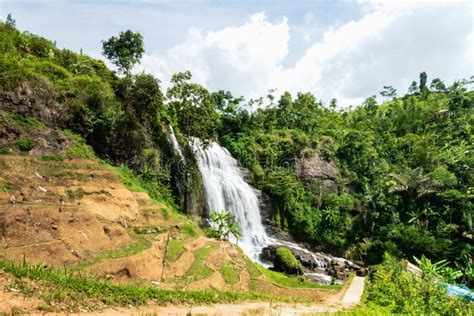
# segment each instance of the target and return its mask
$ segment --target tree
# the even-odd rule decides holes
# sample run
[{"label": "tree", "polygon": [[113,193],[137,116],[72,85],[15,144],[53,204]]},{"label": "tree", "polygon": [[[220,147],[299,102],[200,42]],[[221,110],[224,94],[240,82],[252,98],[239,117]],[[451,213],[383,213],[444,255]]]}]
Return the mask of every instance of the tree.
[{"label": "tree", "polygon": [[163,104],[163,95],[160,88],[159,81],[152,74],[141,73],[136,75],[123,78],[120,84],[120,92],[126,104],[132,108],[136,116],[144,126],[154,127],[158,122],[159,113]]},{"label": "tree", "polygon": [[336,110],[337,106],[337,100],[336,98],[332,98],[330,101],[330,105],[329,106],[332,110]]},{"label": "tree", "polygon": [[420,76],[420,80],[419,89],[421,93],[422,91],[422,93],[427,90],[427,85],[426,87],[427,79],[427,75],[424,71],[420,73],[419,78]]},{"label": "tree", "polygon": [[430,87],[433,90],[440,92],[444,92],[446,91],[446,87],[444,83],[441,79],[437,78],[436,78],[432,80]]},{"label": "tree", "polygon": [[408,94],[416,94],[414,93],[418,92],[417,82],[415,81],[413,81],[409,87],[408,90]]},{"label": "tree", "polygon": [[5,24],[9,27],[14,28],[16,27],[16,22],[13,18],[10,12],[7,16]]},{"label": "tree", "polygon": [[131,70],[135,64],[139,63],[144,52],[142,35],[138,32],[134,33],[130,29],[125,32],[121,32],[118,37],[113,36],[108,41],[102,41],[103,46],[103,50],[102,54],[118,67],[120,71],[128,76]]},{"label": "tree", "polygon": [[384,90],[379,93],[384,97],[388,99],[389,98],[395,98],[397,94],[397,90],[391,86],[383,86]]},{"label": "tree", "polygon": [[191,72],[187,71],[174,74],[171,79],[172,87],[168,89],[167,94],[170,101],[169,106],[169,110],[172,117],[178,125],[182,133],[187,137],[197,137],[205,141],[215,136],[220,124],[219,115],[216,110],[216,106],[212,99],[210,94],[205,88],[198,84],[189,81],[192,77]]},{"label": "tree", "polygon": [[408,192],[412,198],[412,200],[431,194],[438,192],[440,189],[441,185],[438,181],[423,173],[423,168],[419,167],[414,169],[407,169],[404,173],[400,174],[391,173],[389,176],[396,181],[390,184],[389,193]]},{"label": "tree", "polygon": [[364,101],[363,105],[367,112],[368,113],[372,115],[376,113],[377,111],[377,104],[376,97],[375,95],[368,98]]}]

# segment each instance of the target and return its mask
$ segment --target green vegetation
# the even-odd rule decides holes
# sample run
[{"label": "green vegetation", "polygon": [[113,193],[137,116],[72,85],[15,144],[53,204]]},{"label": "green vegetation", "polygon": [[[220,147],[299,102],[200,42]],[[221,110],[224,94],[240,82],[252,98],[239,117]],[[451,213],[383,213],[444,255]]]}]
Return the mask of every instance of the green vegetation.
[{"label": "green vegetation", "polygon": [[[471,80],[461,80],[448,85],[436,78],[428,85],[428,75],[424,71],[410,86],[407,94],[399,97],[393,87],[385,86],[381,94],[386,100],[380,105],[374,95],[357,107],[338,112],[334,98],[327,107],[311,93],[298,93],[295,97],[286,91],[278,100],[273,95],[250,102],[262,106],[250,113],[230,92],[220,91],[212,93],[192,81],[191,72],[174,74],[169,90],[164,93],[157,78],[145,73],[131,75],[130,70],[143,54],[141,34],[128,32],[104,42],[104,52],[126,75],[121,77],[107,68],[103,62],[65,49],[58,49],[54,43],[31,33],[18,31],[11,16],[0,24],[0,96],[29,94],[36,101],[29,107],[1,102],[0,123],[28,129],[61,129],[74,142],[67,150],[54,156],[42,156],[44,160],[68,162],[65,158],[100,158],[113,165],[120,178],[130,190],[147,192],[154,200],[165,203],[176,218],[183,219],[182,232],[191,237],[198,237],[202,231],[189,220],[174,213],[177,209],[189,210],[190,198],[197,195],[194,190],[200,186],[196,166],[188,141],[198,136],[206,144],[211,139],[218,139],[250,172],[252,184],[272,199],[274,224],[301,241],[321,245],[333,253],[350,255],[371,264],[381,263],[386,252],[397,258],[421,257],[419,265],[434,272],[417,279],[403,271],[397,261],[389,257],[377,268],[369,285],[368,304],[375,311],[421,314],[465,313],[470,306],[446,296],[432,278],[446,278],[451,282],[474,285],[473,258],[474,158],[474,94]],[[2,261],[0,267],[20,277],[28,276],[49,284],[48,290],[37,294],[54,301],[71,300],[75,302],[96,296],[97,300],[112,304],[141,304],[154,297],[161,302],[212,302],[264,297],[259,295],[221,292],[187,292],[120,286],[82,276],[78,277],[41,267],[17,266]],[[326,179],[314,177],[310,182],[295,170],[306,158],[329,162],[337,169],[329,187]],[[261,272],[277,284],[295,287],[313,287],[296,278],[266,270],[259,271],[253,263],[246,262],[254,287]],[[202,248],[195,251],[196,260],[187,276],[190,281],[210,276],[213,271],[205,266],[205,257],[212,248]],[[168,125],[173,126],[184,150],[188,164],[184,173],[176,165],[175,152],[167,140]],[[20,134],[0,153],[7,154],[12,144],[22,151],[30,151],[37,140],[31,135]],[[295,261],[282,250],[282,261],[294,266]],[[82,192],[69,192],[69,197],[75,200]],[[174,244],[170,257],[181,251]],[[8,183],[3,181],[0,186],[8,190]],[[430,260],[443,262],[429,266]],[[51,117],[40,116],[47,111]],[[21,287],[27,293],[28,284]]]},{"label": "green vegetation", "polygon": [[129,30],[125,32],[121,32],[118,37],[112,37],[108,40],[103,42],[103,55],[105,56],[123,72],[129,75],[132,68],[135,64],[139,62],[144,52],[142,35],[139,32],[135,33]]},{"label": "green vegetation", "polygon": [[1,179],[0,182],[0,191],[7,191],[7,192],[11,190],[11,185],[8,181]]},{"label": "green vegetation", "polygon": [[188,281],[196,281],[208,278],[213,274],[213,270],[212,270],[205,265],[206,260],[209,253],[213,250],[215,250],[215,247],[209,245],[199,248],[193,252],[195,259],[190,269],[186,272],[186,276],[188,279]]},{"label": "green vegetation", "polygon": [[86,144],[84,139],[80,136],[71,132],[67,130],[62,132],[73,140],[72,144],[64,151],[59,155],[63,158],[81,158],[92,159],[96,158],[94,151],[90,146]]},{"label": "green vegetation", "polygon": [[258,269],[272,282],[279,285],[287,287],[296,288],[314,288],[335,289],[339,289],[342,285],[321,285],[306,281],[303,277],[299,277],[292,275],[288,275],[280,272],[274,271],[262,267]]},{"label": "green vegetation", "polygon": [[134,192],[146,192],[153,199],[159,202],[165,202],[172,207],[175,207],[169,189],[161,187],[158,182],[140,177],[135,174],[127,167],[122,165],[114,168],[120,179],[128,189]]},{"label": "green vegetation", "polygon": [[212,223],[210,229],[209,227],[210,232],[209,236],[215,237],[222,240],[228,240],[231,234],[237,238],[238,241],[242,233],[241,230],[232,213],[226,211],[220,210],[216,210],[211,213],[210,218]]},{"label": "green vegetation", "polygon": [[219,268],[219,272],[220,272],[226,284],[233,285],[237,284],[239,282],[240,270],[232,261],[227,260],[223,262]]},{"label": "green vegetation", "polygon": [[99,263],[108,259],[117,258],[129,257],[139,253],[151,247],[152,243],[145,237],[135,233],[129,230],[129,234],[132,240],[126,245],[113,250],[108,250],[102,251],[93,255],[91,259],[75,264],[68,268],[72,271],[79,271],[89,266]]},{"label": "green vegetation", "polygon": [[[459,266],[464,274],[458,280],[473,285],[474,280],[466,268],[473,262],[473,175],[474,162],[473,158],[474,93],[468,90],[471,81],[459,81],[443,89],[439,79],[434,79],[433,89],[424,84],[421,92],[418,87],[404,97],[395,97],[389,88],[386,102],[379,105],[374,97],[369,98],[359,107],[338,112],[334,107],[326,107],[310,93],[299,93],[295,98],[286,92],[275,104],[273,95],[268,105],[252,113],[247,112],[230,93],[219,92],[213,95],[223,104],[223,127],[219,131],[220,140],[240,162],[251,171],[253,185],[262,190],[271,197],[274,208],[273,220],[276,225],[303,241],[320,244],[333,253],[348,253],[372,265],[380,262],[385,251],[401,258],[425,255],[434,260],[447,259],[451,266]],[[334,181],[335,188],[325,187],[322,179],[311,181],[304,180],[296,171],[297,164],[304,163],[303,157],[316,157],[331,162],[338,168]]]},{"label": "green vegetation", "polygon": [[184,241],[182,240],[170,239],[172,240],[169,240],[166,252],[166,256],[165,261],[168,262],[173,262],[177,260],[185,251],[185,249],[183,246]]},{"label": "green vegetation", "polygon": [[[45,300],[48,306],[43,307],[47,310],[54,310],[55,303],[67,304],[72,307],[72,311],[77,311],[83,306],[92,309],[98,308],[104,305],[121,306],[142,305],[152,300],[160,304],[175,303],[198,304],[210,304],[224,302],[232,303],[249,300],[270,301],[304,302],[303,299],[279,297],[251,292],[245,293],[226,291],[200,291],[162,290],[151,286],[117,285],[107,280],[81,274],[75,274],[66,269],[57,270],[47,267],[43,264],[30,265],[26,263],[20,264],[0,260],[0,269],[12,274],[16,277],[14,286],[26,295],[39,297]],[[28,279],[34,281],[34,283],[28,281]]]},{"label": "green vegetation", "polygon": [[290,274],[294,274],[303,275],[303,268],[301,264],[295,257],[289,249],[285,247],[277,247],[275,255],[274,267],[277,271],[281,271]]},{"label": "green vegetation", "polygon": [[23,139],[19,139],[14,142],[14,145],[18,147],[19,150],[23,152],[27,152],[31,150],[34,146],[34,141],[28,138],[21,138]]},{"label": "green vegetation", "polygon": [[196,224],[192,222],[189,222],[184,224],[180,227],[183,233],[187,235],[188,237],[195,238],[201,235],[201,232],[199,228]]},{"label": "green vegetation", "polygon": [[[368,307],[374,310],[373,305],[377,306],[376,310],[384,310],[391,313],[398,314],[439,315],[471,315],[474,311],[474,303],[466,301],[458,297],[448,297],[445,289],[432,274],[424,272],[422,278],[412,275],[405,271],[406,261],[397,261],[392,256],[387,255],[383,263],[376,267],[369,284],[367,297]],[[451,281],[448,279],[440,279],[444,281]]]}]

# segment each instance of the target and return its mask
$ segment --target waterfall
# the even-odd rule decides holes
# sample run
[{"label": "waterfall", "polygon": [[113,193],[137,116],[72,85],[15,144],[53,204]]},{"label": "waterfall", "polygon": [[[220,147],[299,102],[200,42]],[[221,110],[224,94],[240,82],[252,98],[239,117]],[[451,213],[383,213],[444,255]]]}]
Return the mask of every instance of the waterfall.
[{"label": "waterfall", "polygon": [[173,127],[170,124],[169,127],[171,139],[172,146],[176,149],[182,161],[184,161],[184,157],[182,149],[179,143],[176,138]]},{"label": "waterfall", "polygon": [[267,246],[270,240],[265,231],[261,218],[258,198],[254,190],[244,179],[244,177],[236,161],[227,150],[216,143],[212,141],[204,150],[200,140],[194,139],[190,142],[195,151],[200,171],[201,171],[205,189],[206,201],[207,207],[210,212],[221,210],[230,211],[234,216],[242,231],[242,235],[239,241],[239,245],[247,256],[256,261],[263,247]]},{"label": "waterfall", "polygon": [[258,198],[255,191],[245,180],[242,172],[236,160],[231,155],[227,149],[212,141],[205,149],[200,139],[193,138],[190,142],[190,146],[194,149],[200,171],[202,175],[205,192],[207,208],[210,212],[221,210],[229,211],[233,214],[242,231],[242,235],[239,241],[239,245],[248,257],[267,267],[269,263],[260,261],[259,256],[263,248],[270,245],[285,246],[306,256],[312,258],[310,265],[313,272],[306,275],[313,278],[317,277],[320,283],[327,284],[331,281],[331,277],[321,273],[328,268],[332,257],[318,252],[314,253],[295,243],[281,240],[268,236],[262,223]]}]

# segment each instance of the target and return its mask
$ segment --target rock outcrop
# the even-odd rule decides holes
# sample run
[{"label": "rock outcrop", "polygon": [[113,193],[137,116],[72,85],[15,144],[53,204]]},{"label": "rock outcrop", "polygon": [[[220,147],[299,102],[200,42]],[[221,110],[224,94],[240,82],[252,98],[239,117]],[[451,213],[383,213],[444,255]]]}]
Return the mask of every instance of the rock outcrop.
[{"label": "rock outcrop", "polygon": [[338,186],[336,182],[339,175],[339,170],[334,163],[324,160],[318,152],[304,152],[301,157],[297,159],[294,165],[294,169],[297,175],[302,182],[307,185],[310,185],[319,183],[331,193],[338,193]]}]

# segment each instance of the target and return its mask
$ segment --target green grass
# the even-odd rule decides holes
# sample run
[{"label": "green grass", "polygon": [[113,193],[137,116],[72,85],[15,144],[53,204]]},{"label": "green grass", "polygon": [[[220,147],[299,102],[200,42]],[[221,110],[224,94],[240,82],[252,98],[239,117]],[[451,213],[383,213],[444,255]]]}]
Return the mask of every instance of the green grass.
[{"label": "green grass", "polygon": [[40,156],[40,159],[43,161],[50,161],[59,162],[63,160],[63,157],[59,156],[61,155],[56,155],[53,154],[49,155],[44,155]]},{"label": "green grass", "polygon": [[195,238],[201,235],[200,230],[197,226],[196,224],[188,222],[188,223],[183,224],[181,227],[182,232],[188,236],[194,238]]},{"label": "green grass", "polygon": [[167,209],[165,208],[160,208],[161,214],[162,212],[163,218],[164,220],[168,220],[170,219],[170,215]]},{"label": "green grass", "polygon": [[209,269],[205,264],[207,257],[211,251],[215,249],[215,246],[208,245],[198,249],[193,252],[195,259],[192,265],[188,271],[187,271],[185,276],[191,281],[196,281],[208,278],[213,274],[213,270]]},{"label": "green grass", "polygon": [[117,249],[111,250],[107,250],[96,253],[93,257],[85,261],[83,261],[74,265],[70,266],[70,269],[74,271],[78,271],[87,267],[104,261],[110,259],[128,257],[132,256],[145,250],[151,248],[152,244],[146,237],[136,234],[132,232],[129,232],[132,239],[130,243],[123,247]]},{"label": "green grass", "polygon": [[60,153],[61,157],[66,158],[77,158],[96,159],[96,156],[91,146],[87,145],[84,139],[80,136],[68,130],[63,130],[62,133],[71,138],[72,138],[73,142],[67,149]]},{"label": "green grass", "polygon": [[13,144],[21,151],[23,152],[27,152],[31,150],[34,146],[34,141],[28,138],[21,138],[16,140],[15,140]]},{"label": "green grass", "polygon": [[45,129],[47,128],[45,124],[34,117],[32,116],[25,116],[21,114],[2,111],[0,111],[0,116],[3,116],[7,122],[25,131],[30,131],[34,128],[41,129]]},{"label": "green grass", "polygon": [[57,310],[57,305],[68,306],[70,311],[74,311],[83,306],[93,310],[107,305],[112,306],[132,306],[143,305],[152,300],[159,304],[173,303],[178,304],[196,304],[235,303],[243,301],[273,301],[296,302],[308,302],[308,300],[290,297],[281,297],[253,292],[243,293],[239,292],[206,290],[199,291],[165,290],[150,286],[140,285],[119,285],[105,279],[99,279],[89,275],[73,273],[69,270],[48,268],[44,264],[30,265],[26,263],[18,264],[0,259],[0,269],[12,274],[17,278],[13,286],[25,295],[42,298],[46,303],[45,310]]},{"label": "green grass", "polygon": [[169,241],[166,254],[166,259],[164,259],[168,262],[173,262],[177,260],[185,251],[185,249],[183,246],[184,241],[182,240],[177,240],[173,239]]},{"label": "green grass", "polygon": [[226,284],[233,285],[237,284],[239,281],[240,269],[231,261],[227,260],[223,262],[219,268],[219,272],[220,272]]},{"label": "green grass", "polygon": [[81,199],[87,194],[80,186],[78,189],[74,190],[66,190],[66,199],[70,201],[73,201]]},{"label": "green grass", "polygon": [[0,191],[11,191],[12,189],[11,185],[8,181],[4,180],[0,180]]},{"label": "green grass", "polygon": [[312,288],[335,289],[340,289],[342,285],[323,285],[312,283],[307,281],[302,277],[291,276],[286,274],[275,271],[270,270],[259,266],[260,271],[272,282],[279,285],[287,287],[296,288]]},{"label": "green grass", "polygon": [[139,177],[133,173],[133,171],[127,167],[123,165],[118,167],[112,167],[118,175],[123,184],[132,192],[146,192],[155,201],[167,204],[169,207],[177,213],[177,208],[175,204],[166,194],[164,195],[160,192],[160,188],[144,181]]}]

